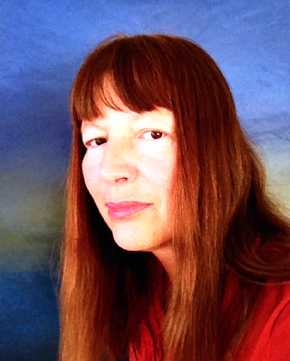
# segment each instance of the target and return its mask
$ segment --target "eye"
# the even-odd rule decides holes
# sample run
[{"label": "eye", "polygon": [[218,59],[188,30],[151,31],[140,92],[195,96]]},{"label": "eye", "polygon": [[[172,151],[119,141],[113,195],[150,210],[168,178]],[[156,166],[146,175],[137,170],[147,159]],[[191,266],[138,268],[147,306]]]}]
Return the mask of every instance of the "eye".
[{"label": "eye", "polygon": [[93,139],[85,143],[85,146],[88,148],[96,148],[107,142],[107,139],[103,138],[96,138],[94,139]]},{"label": "eye", "polygon": [[152,140],[156,140],[160,139],[165,136],[165,133],[158,131],[152,130],[154,131],[149,131],[145,132],[143,137],[145,138],[143,139]]}]

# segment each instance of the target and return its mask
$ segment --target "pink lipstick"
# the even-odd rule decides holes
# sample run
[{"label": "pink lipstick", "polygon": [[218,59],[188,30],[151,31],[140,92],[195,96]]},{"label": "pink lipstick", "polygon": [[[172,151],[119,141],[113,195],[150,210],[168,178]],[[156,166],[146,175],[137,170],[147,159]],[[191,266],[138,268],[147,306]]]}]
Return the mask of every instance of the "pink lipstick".
[{"label": "pink lipstick", "polygon": [[109,202],[105,204],[108,208],[108,213],[111,218],[119,220],[127,218],[141,212],[153,204],[151,204],[133,201],[125,201],[123,202],[116,203],[112,202]]}]

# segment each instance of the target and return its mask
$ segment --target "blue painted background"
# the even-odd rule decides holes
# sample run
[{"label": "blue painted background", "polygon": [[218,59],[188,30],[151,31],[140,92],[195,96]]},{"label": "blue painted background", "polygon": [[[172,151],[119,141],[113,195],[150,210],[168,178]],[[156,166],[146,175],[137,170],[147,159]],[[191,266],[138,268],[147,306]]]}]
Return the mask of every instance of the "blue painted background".
[{"label": "blue painted background", "polygon": [[69,1],[51,0],[2,0],[0,6],[0,115],[0,159],[1,182],[0,192],[0,361],[56,361],[58,338],[58,323],[57,304],[55,296],[58,252],[63,230],[63,189],[69,155],[70,129],[68,107],[68,95],[73,78],[83,59],[103,37],[120,32],[131,34],[140,33],[171,33],[191,38],[203,46],[217,62],[226,76],[233,91],[242,125],[259,141],[269,173],[269,191],[286,206],[290,206],[290,6],[289,0],[241,0],[237,1],[221,0],[174,1],[158,0],[73,0]]}]

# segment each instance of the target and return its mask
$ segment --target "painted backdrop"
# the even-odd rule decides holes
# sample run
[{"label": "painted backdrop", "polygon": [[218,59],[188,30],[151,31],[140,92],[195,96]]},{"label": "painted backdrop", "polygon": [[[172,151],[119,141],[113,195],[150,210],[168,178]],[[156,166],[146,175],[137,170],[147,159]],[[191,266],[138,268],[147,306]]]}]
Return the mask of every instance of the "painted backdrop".
[{"label": "painted backdrop", "polygon": [[0,359],[4,361],[56,361],[58,338],[58,317],[55,293],[58,252],[63,230],[63,189],[69,155],[70,133],[68,106],[68,95],[73,78],[84,58],[103,37],[120,32],[131,34],[142,33],[171,33],[191,38],[203,46],[219,64],[228,80],[233,92],[242,124],[256,138],[262,149],[269,174],[269,190],[286,206],[290,206],[290,26],[290,4],[288,0],[195,0],[102,0],[96,1],[82,0],[2,0],[0,6],[0,112],[0,155],[1,159],[0,210]]}]

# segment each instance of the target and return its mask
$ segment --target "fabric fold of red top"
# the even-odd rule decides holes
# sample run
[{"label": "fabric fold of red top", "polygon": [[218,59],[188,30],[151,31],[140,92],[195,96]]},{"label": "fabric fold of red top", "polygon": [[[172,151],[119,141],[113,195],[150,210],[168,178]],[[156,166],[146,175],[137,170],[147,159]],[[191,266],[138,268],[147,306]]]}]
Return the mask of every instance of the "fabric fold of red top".
[{"label": "fabric fold of red top", "polygon": [[[290,284],[282,285],[269,284],[263,286],[257,300],[256,311],[246,333],[244,341],[238,351],[235,361],[290,361]],[[154,292],[154,298],[150,307],[148,319],[140,324],[139,331],[140,335],[138,343],[131,343],[129,351],[129,361],[162,361],[162,336],[160,333],[160,329],[164,315],[164,311],[162,307],[164,295],[163,288],[158,283]],[[230,307],[231,301],[239,291],[239,280],[234,274],[230,274],[227,281],[226,291],[221,309],[221,313],[233,312]],[[233,320],[236,318],[233,313]]]}]

